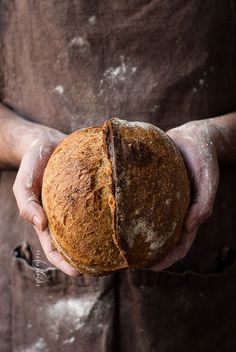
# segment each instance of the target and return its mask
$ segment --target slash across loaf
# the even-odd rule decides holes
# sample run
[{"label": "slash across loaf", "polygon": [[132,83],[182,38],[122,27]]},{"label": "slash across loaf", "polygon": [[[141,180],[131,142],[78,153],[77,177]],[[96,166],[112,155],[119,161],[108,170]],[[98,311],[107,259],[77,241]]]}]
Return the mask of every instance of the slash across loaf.
[{"label": "slash across loaf", "polygon": [[78,130],[67,137],[57,146],[48,163],[44,174],[42,192],[42,201],[48,220],[53,243],[66,260],[82,273],[97,276],[106,274],[116,270],[128,268],[141,268],[156,264],[171,250],[180,238],[184,219],[189,203],[189,182],[183,159],[176,147],[165,133],[151,124],[136,122],[129,122],[115,118],[107,121],[102,125]]}]

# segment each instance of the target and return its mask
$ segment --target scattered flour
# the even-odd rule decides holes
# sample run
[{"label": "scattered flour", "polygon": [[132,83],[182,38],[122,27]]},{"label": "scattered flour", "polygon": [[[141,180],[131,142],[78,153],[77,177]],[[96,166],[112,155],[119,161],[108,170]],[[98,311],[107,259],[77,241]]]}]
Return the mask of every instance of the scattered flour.
[{"label": "scattered flour", "polygon": [[18,348],[15,352],[49,352],[49,350],[48,346],[42,337],[40,337],[37,341],[29,346],[26,346]]},{"label": "scattered flour", "polygon": [[[129,232],[128,243],[129,247],[132,247],[137,236],[141,235],[145,236],[145,242],[155,242],[155,241],[157,238],[158,237],[156,232],[153,230],[154,226],[153,224],[147,223],[144,219],[138,218],[140,219],[133,219],[131,222],[131,229],[133,229]],[[158,239],[158,244],[159,242],[159,237]]]},{"label": "scattered flour", "polygon": [[107,68],[104,74],[104,76],[108,79],[113,80],[124,81],[126,77],[125,76],[127,71],[127,67],[125,63],[122,63],[121,66],[115,67],[113,67]]},{"label": "scattered flour", "polygon": [[168,238],[172,235],[177,225],[176,221],[173,222],[168,232],[161,236],[154,229],[154,224],[151,223],[147,223],[145,220],[141,219],[133,219],[131,222],[131,229],[133,229],[129,232],[129,236],[127,240],[130,248],[134,245],[134,242],[137,237],[137,236],[141,235],[146,236],[144,242],[149,243],[149,247],[151,251],[155,251],[163,246]]},{"label": "scattered flour", "polygon": [[45,160],[49,157],[47,156],[50,155],[52,151],[52,149],[50,145],[41,145],[39,149],[39,157],[41,160]]},{"label": "scattered flour", "polygon": [[92,294],[90,295],[85,295],[78,298],[73,298],[63,299],[59,301],[54,304],[49,306],[47,311],[51,321],[53,321],[54,326],[53,328],[55,333],[58,333],[61,320],[63,321],[63,325],[65,324],[73,330],[79,330],[85,323],[87,318],[95,304],[97,300],[97,294]]},{"label": "scattered flour", "polygon": [[74,343],[75,339],[75,338],[73,335],[71,338],[67,339],[62,342],[63,345],[70,344]]},{"label": "scattered flour", "polygon": [[32,190],[33,182],[33,174],[29,174],[26,182],[26,188],[30,190],[31,188]]},{"label": "scattered flour", "polygon": [[88,22],[91,26],[95,25],[96,21],[96,17],[95,16],[91,16],[90,18],[89,16]]},{"label": "scattered flour", "polygon": [[132,121],[134,122],[124,120],[116,119],[116,123],[122,126],[129,127],[140,127],[147,130],[150,129],[157,129],[157,127],[149,123],[138,121]]},{"label": "scattered flour", "polygon": [[203,86],[205,81],[203,80],[205,79],[200,79],[199,81],[199,85],[202,86]]},{"label": "scattered flour", "polygon": [[64,93],[64,89],[62,85],[59,85],[55,87],[54,90],[56,92],[62,95]]},{"label": "scattered flour", "polygon": [[206,83],[207,85],[207,79],[211,74],[212,76],[213,71],[215,70],[215,66],[210,66],[208,69],[203,72],[203,76],[201,79],[200,77],[197,83],[196,81],[196,83],[198,87],[194,86],[192,90],[194,94],[198,92],[198,88],[200,88],[204,86]]},{"label": "scattered flour", "polygon": [[70,42],[68,46],[70,47],[71,46],[77,46],[81,48],[89,48],[90,46],[90,45],[87,39],[84,38],[80,36],[76,36],[78,37],[74,37]]},{"label": "scattered flour", "polygon": [[137,69],[137,67],[133,66],[128,62],[125,62],[124,56],[121,56],[120,59],[121,62],[119,66],[114,67],[112,66],[107,68],[104,72],[104,80],[102,80],[102,84],[103,83],[105,79],[107,81],[111,84],[115,84],[119,82],[123,82],[127,79],[126,78],[131,76],[136,73]]}]

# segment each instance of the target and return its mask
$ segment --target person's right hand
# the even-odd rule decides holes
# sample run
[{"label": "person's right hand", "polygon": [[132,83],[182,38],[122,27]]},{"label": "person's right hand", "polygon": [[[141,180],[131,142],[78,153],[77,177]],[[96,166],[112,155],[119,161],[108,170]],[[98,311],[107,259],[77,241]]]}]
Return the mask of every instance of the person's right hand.
[{"label": "person's right hand", "polygon": [[24,219],[33,225],[38,236],[40,242],[47,258],[52,264],[70,276],[80,276],[79,272],[65,261],[61,254],[55,249],[52,243],[50,233],[48,227],[47,218],[41,203],[41,192],[43,173],[50,156],[57,145],[65,136],[64,134],[56,130],[44,126],[40,126],[38,132],[35,136],[35,130],[31,139],[27,138],[28,144],[23,148],[24,152],[21,161],[19,169],[13,186],[13,190],[21,216]]}]

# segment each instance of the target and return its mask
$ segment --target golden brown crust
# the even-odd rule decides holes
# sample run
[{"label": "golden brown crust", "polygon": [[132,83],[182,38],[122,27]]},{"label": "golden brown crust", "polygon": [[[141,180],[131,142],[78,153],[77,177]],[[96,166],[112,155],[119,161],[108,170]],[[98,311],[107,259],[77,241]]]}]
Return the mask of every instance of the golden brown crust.
[{"label": "golden brown crust", "polygon": [[111,165],[107,153],[105,132],[99,127],[95,127],[77,131],[65,138],[55,150],[49,161],[44,173],[42,193],[43,204],[48,220],[54,244],[68,262],[78,269],[81,273],[98,275],[125,267],[127,264],[114,242],[115,221],[114,217],[115,207],[115,200],[112,191],[112,176]]},{"label": "golden brown crust", "polygon": [[119,242],[124,252],[130,267],[143,267],[158,263],[174,246],[181,236],[184,218],[189,205],[190,190],[188,177],[182,156],[168,136],[162,131],[153,125],[145,123],[123,121],[118,119],[112,119],[106,123],[111,131],[113,147],[113,182],[115,182],[116,214],[116,232],[119,237]]},{"label": "golden brown crust", "polygon": [[189,203],[189,183],[183,159],[173,143],[164,132],[149,124],[132,123],[112,118],[101,126],[79,130],[66,137],[55,150],[50,159],[44,173],[42,193],[42,199],[54,245],[67,261],[82,273],[97,276],[106,274],[110,272],[127,268],[143,267],[158,263],[170,250],[180,238],[184,219]]}]

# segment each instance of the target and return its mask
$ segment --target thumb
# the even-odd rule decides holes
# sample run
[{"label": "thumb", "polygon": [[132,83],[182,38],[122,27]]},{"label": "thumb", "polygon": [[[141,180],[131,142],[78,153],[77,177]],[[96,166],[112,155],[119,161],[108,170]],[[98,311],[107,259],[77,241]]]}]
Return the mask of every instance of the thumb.
[{"label": "thumb", "polygon": [[33,148],[28,151],[24,155],[13,186],[13,190],[19,210],[20,214],[22,218],[34,225],[41,231],[45,230],[47,227],[47,219],[41,204],[40,198],[41,194],[42,180],[43,174],[48,158],[41,158],[40,155],[39,148]]}]

